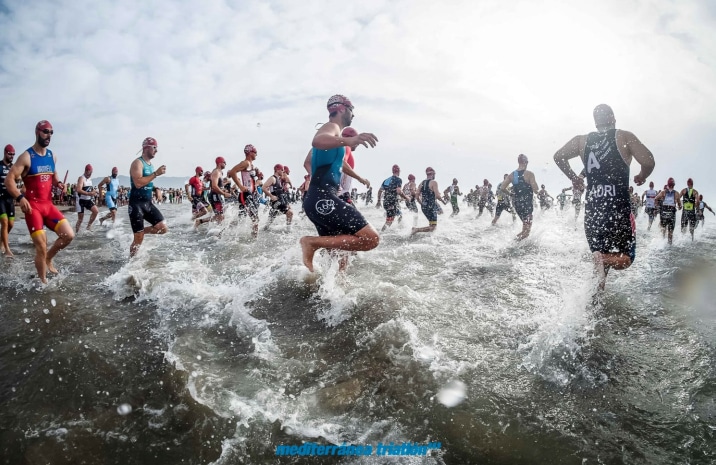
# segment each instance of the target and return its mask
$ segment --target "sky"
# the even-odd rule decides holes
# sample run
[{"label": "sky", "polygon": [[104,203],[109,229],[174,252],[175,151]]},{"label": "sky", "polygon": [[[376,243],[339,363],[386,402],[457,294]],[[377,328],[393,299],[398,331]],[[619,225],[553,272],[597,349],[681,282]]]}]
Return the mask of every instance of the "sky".
[{"label": "sky", "polygon": [[[400,164],[404,181],[411,172],[420,181],[427,166],[434,166],[441,190],[457,177],[464,191],[488,178],[495,186],[504,173],[515,170],[517,154],[527,154],[537,181],[554,194],[570,184],[551,159],[555,152],[573,136],[593,131],[592,109],[603,102],[614,108],[618,128],[630,130],[653,152],[657,166],[651,178],[659,188],[672,175],[680,188],[692,176],[696,189],[716,203],[714,150],[716,135],[716,3],[705,0],[489,1],[363,0],[359,2],[207,0],[138,1],[16,0],[0,2],[0,144],[12,143],[19,153],[34,143],[34,124],[47,118],[56,130],[50,145],[58,159],[58,172],[74,182],[88,162],[94,166],[94,177],[109,175],[113,165],[126,175],[146,136],[156,137],[160,148],[154,163],[167,165],[167,176],[189,178],[197,165],[212,170],[216,156],[226,157],[229,168],[243,160],[243,147],[250,143],[258,148],[257,166],[267,174],[277,162],[289,166],[296,186],[301,182],[303,162],[318,124],[327,121],[326,101],[336,92],[348,96],[355,105],[354,128],[378,136],[376,148],[356,150],[356,171],[376,186],[391,174],[391,165]],[[639,170],[632,162],[632,178]]]}]

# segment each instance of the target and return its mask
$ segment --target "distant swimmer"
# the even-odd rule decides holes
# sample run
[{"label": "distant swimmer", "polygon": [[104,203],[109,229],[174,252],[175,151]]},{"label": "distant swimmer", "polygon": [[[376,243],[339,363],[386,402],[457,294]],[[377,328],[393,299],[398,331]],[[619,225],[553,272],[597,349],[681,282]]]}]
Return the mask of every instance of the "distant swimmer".
[{"label": "distant swimmer", "polygon": [[382,205],[386,212],[386,221],[381,230],[384,231],[391,226],[396,216],[400,222],[402,218],[398,196],[406,200],[408,198],[403,194],[402,187],[402,179],[399,177],[400,173],[400,168],[397,164],[392,166],[392,176],[383,181],[377,195],[377,203],[376,208],[380,208],[382,199]]},{"label": "distant swimmer", "polygon": [[4,154],[2,162],[0,165],[0,222],[1,230],[0,245],[2,253],[7,257],[13,257],[9,244],[9,232],[13,229],[15,218],[15,199],[10,195],[5,186],[5,182],[12,167],[15,154],[15,150],[13,146],[9,144],[4,147]]},{"label": "distant swimmer", "polygon": [[257,157],[257,149],[251,144],[247,144],[244,148],[245,159],[233,167],[229,172],[229,176],[235,183],[239,190],[239,217],[250,217],[252,224],[252,236],[257,238],[259,225],[259,216],[258,212],[259,204],[259,194],[257,188],[259,180],[259,170],[253,165]]},{"label": "distant swimmer", "polygon": [[[161,212],[152,202],[154,187],[154,179],[166,173],[166,166],[162,165],[155,170],[151,162],[156,156],[158,145],[156,139],[147,136],[142,143],[142,155],[133,161],[130,167],[130,183],[131,187],[128,208],[128,212],[133,233],[133,241],[130,247],[130,258],[135,256],[143,242],[144,234],[165,234],[168,228]],[[151,226],[145,227],[144,221],[150,222]]]},{"label": "distant swimmer", "polygon": [[458,186],[458,179],[454,177],[452,184],[444,191],[444,195],[449,197],[452,209],[451,217],[457,215],[460,211],[458,203],[458,196],[463,195]]},{"label": "distant swimmer", "polygon": [[[498,184],[496,189],[497,195],[497,203],[494,217],[491,224],[495,226],[501,215],[502,211],[507,211],[513,213],[513,222],[514,220],[514,213],[511,207],[510,201],[511,191],[509,174],[504,174],[502,182]],[[503,190],[503,185],[506,188]]]},{"label": "distant swimmer", "polygon": [[587,240],[592,253],[600,289],[604,289],[607,273],[612,268],[619,270],[628,268],[634,260],[636,247],[634,218],[632,214],[629,192],[629,167],[633,158],[640,164],[641,170],[633,179],[637,186],[642,186],[655,167],[653,155],[639,140],[633,133],[615,128],[616,120],[612,110],[608,105],[602,104],[594,108],[593,115],[597,131],[574,137],[555,153],[554,158],[556,164],[570,180],[578,182],[579,178],[572,170],[569,164],[571,158],[580,157],[586,170],[587,190],[584,227]]},{"label": "distant swimmer", "polygon": [[699,195],[699,200],[697,204],[697,221],[701,221],[702,228],[705,223],[704,212],[705,209],[707,209],[713,214],[711,215],[716,215],[712,209],[706,204],[703,199],[703,195]]},{"label": "distant swimmer", "polygon": [[[514,211],[523,223],[523,230],[516,236],[516,240],[522,240],[528,237],[530,233],[533,219],[534,197],[534,193],[538,191],[538,186],[533,173],[526,168],[529,162],[527,155],[521,154],[518,157],[518,169],[512,172],[510,180],[512,185],[513,205]],[[501,188],[504,194],[511,195],[504,181]]]},{"label": "distant swimmer", "polygon": [[75,231],[78,233],[84,217],[84,211],[89,210],[91,215],[86,229],[89,231],[99,212],[94,199],[99,196],[99,191],[94,188],[91,177],[93,172],[93,168],[91,164],[86,164],[84,173],[78,179],[76,186],[76,211],[78,215]]},{"label": "distant swimmer", "polygon": [[438,206],[437,201],[438,199],[446,205],[448,204],[441,195],[435,176],[435,171],[431,166],[426,169],[427,180],[422,181],[418,189],[418,202],[420,203],[422,212],[428,220],[430,226],[419,228],[412,228],[411,235],[423,232],[432,232],[436,229],[437,225]]},{"label": "distant swimmer", "polygon": [[287,193],[284,186],[284,166],[277,163],[274,167],[274,175],[269,177],[263,184],[263,191],[269,197],[271,211],[270,209],[268,222],[263,230],[268,230],[275,218],[280,214],[285,214],[287,227],[291,226],[293,215]]},{"label": "distant swimmer", "polygon": [[218,223],[222,223],[224,216],[224,212],[225,198],[227,194],[224,189],[224,179],[223,170],[226,166],[226,160],[220,156],[215,159],[215,168],[211,173],[211,177],[210,192],[209,196],[214,215],[212,220]]},{"label": "distant swimmer", "polygon": [[680,193],[674,190],[675,185],[675,181],[673,178],[669,178],[663,190],[656,196],[655,201],[660,204],[660,227],[662,232],[662,236],[666,236],[668,233],[668,243],[672,245],[673,239],[673,232],[675,228],[677,206],[680,211],[682,207]]},{"label": "distant swimmer", "polygon": [[629,186],[629,191],[631,210],[634,218],[638,218],[639,208],[641,205],[640,198],[637,193],[634,192],[633,186]]},{"label": "distant swimmer", "polygon": [[[5,188],[7,193],[18,202],[23,213],[35,248],[35,264],[41,283],[47,283],[46,275],[48,271],[54,274],[59,273],[53,264],[53,259],[57,253],[71,243],[74,237],[73,228],[52,202],[52,190],[53,186],[64,192],[65,186],[59,179],[56,168],[56,157],[48,147],[54,132],[52,125],[48,121],[44,120],[37,123],[35,130],[36,140],[35,144],[22,153],[5,178]],[[47,240],[43,225],[55,232],[58,236],[51,248],[47,251]],[[17,178],[22,178],[25,186],[25,194],[21,193],[16,184]]]},{"label": "distant swimmer", "polygon": [[347,166],[344,159],[346,146],[362,145],[366,147],[374,147],[378,141],[374,134],[368,133],[361,133],[356,136],[348,138],[341,136],[342,129],[351,124],[353,117],[353,105],[347,97],[340,95],[334,95],[327,101],[327,109],[329,113],[329,121],[318,130],[312,142],[311,179],[304,203],[306,215],[314,224],[320,236],[305,236],[300,239],[304,265],[313,272],[313,258],[316,251],[322,249],[352,251],[368,251],[378,246],[380,240],[377,232],[365,219],[356,208],[352,207],[338,197],[341,168]]},{"label": "distant swimmer", "polygon": [[488,178],[483,180],[483,185],[479,187],[476,185],[477,191],[476,190],[477,201],[478,215],[475,219],[480,218],[483,213],[485,208],[488,204],[489,199],[490,195],[490,190]]},{"label": "distant swimmer", "polygon": [[118,167],[113,167],[110,175],[101,180],[97,187],[98,191],[104,186],[107,185],[107,190],[105,194],[105,203],[109,210],[110,211],[106,215],[99,219],[100,227],[104,221],[111,218],[113,224],[116,219],[116,214],[117,208],[119,187],[118,174]]},{"label": "distant swimmer", "polygon": [[417,213],[418,211],[416,202],[417,198],[417,187],[415,181],[415,177],[413,174],[409,174],[408,178],[408,182],[403,188],[403,193],[407,198],[406,203],[406,207],[412,212]]},{"label": "distant swimmer", "polygon": [[544,184],[542,184],[540,189],[537,193],[538,200],[540,208],[543,210],[549,209],[553,203],[554,199],[546,190]]},{"label": "distant swimmer", "polygon": [[654,183],[650,181],[649,185],[649,189],[645,191],[642,195],[642,202],[645,207],[645,212],[649,219],[648,230],[650,230],[653,222],[656,215],[656,210],[655,199],[658,193],[654,188]]},{"label": "distant swimmer", "polygon": [[185,185],[185,189],[188,199],[190,200],[192,213],[192,218],[195,222],[195,227],[197,227],[201,224],[211,221],[211,218],[202,218],[208,214],[205,200],[203,195],[204,191],[203,174],[203,169],[200,165],[195,168],[195,175],[191,177]]},{"label": "distant swimmer", "polygon": [[696,206],[699,193],[693,187],[693,181],[691,177],[687,181],[687,187],[681,190],[680,194],[683,204],[683,209],[681,219],[681,230],[682,234],[686,232],[686,227],[688,226],[692,241],[694,240],[694,233],[697,222]]}]

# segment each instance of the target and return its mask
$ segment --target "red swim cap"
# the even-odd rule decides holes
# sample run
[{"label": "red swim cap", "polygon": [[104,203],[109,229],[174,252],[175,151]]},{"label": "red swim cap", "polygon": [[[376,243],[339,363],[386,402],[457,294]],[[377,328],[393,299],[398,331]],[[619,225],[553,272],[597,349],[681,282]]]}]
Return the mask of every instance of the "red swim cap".
[{"label": "red swim cap", "polygon": [[150,147],[150,146],[156,148],[158,147],[157,140],[151,137],[148,137],[143,140],[142,145],[143,148]]},{"label": "red swim cap", "polygon": [[693,181],[692,178],[689,178],[687,181],[687,185],[693,185]]},{"label": "red swim cap", "polygon": [[353,128],[349,126],[343,129],[341,135],[344,137],[354,137],[358,135],[358,132]]},{"label": "red swim cap", "polygon": [[15,149],[14,148],[11,144],[7,144],[4,149],[4,153],[15,153]]},{"label": "red swim cap", "polygon": [[337,105],[343,105],[352,111],[354,108],[350,100],[346,97],[340,94],[336,94],[329,98],[327,104],[327,108],[329,113],[335,111]]},{"label": "red swim cap", "polygon": [[283,169],[286,174],[290,174],[290,172],[289,167],[288,167],[284,165],[283,168]]},{"label": "red swim cap", "polygon": [[247,144],[244,148],[244,153],[246,154],[253,153],[257,153],[257,151],[255,147],[251,144]]},{"label": "red swim cap", "polygon": [[197,166],[195,169],[195,173],[199,175],[201,175],[203,172],[203,168],[201,166]]},{"label": "red swim cap", "polygon": [[284,167],[280,164],[276,164],[274,167],[274,171],[283,171],[284,169]]},{"label": "red swim cap", "polygon": [[53,129],[53,128],[50,122],[46,120],[41,120],[43,121],[39,121],[36,125],[36,131],[40,131],[46,129]]},{"label": "red swim cap", "polygon": [[670,187],[674,187],[675,185],[675,181],[673,177],[670,177],[667,182],[667,185]]},{"label": "red swim cap", "polygon": [[85,167],[85,171],[92,171],[93,169],[93,168],[91,164],[87,164]]},{"label": "red swim cap", "polygon": [[413,174],[409,174],[408,179],[408,180],[413,181],[415,180],[415,176]]},{"label": "red swim cap", "polygon": [[220,156],[215,159],[215,162],[217,165],[222,163],[226,163],[225,159],[222,157]]},{"label": "red swim cap", "polygon": [[435,170],[431,167],[427,167],[426,169],[426,173],[429,172],[434,172]]}]

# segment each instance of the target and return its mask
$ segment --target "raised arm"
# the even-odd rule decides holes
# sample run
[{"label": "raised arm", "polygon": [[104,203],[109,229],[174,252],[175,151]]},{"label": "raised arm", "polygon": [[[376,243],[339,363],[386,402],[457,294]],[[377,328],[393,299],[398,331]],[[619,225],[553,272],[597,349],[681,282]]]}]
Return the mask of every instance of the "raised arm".
[{"label": "raised arm", "polygon": [[580,135],[573,138],[557,151],[553,157],[556,164],[560,169],[569,179],[573,181],[577,178],[577,174],[572,169],[569,163],[570,159],[582,156],[583,149],[586,144],[586,136]]}]

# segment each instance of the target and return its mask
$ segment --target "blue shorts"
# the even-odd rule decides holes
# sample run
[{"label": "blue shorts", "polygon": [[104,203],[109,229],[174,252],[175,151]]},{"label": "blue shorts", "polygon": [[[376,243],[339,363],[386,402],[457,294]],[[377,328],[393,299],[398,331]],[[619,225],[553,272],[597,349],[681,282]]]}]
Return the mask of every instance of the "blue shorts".
[{"label": "blue shorts", "polygon": [[108,193],[106,194],[105,195],[105,202],[109,210],[117,210],[116,202],[116,198],[114,198]]}]

